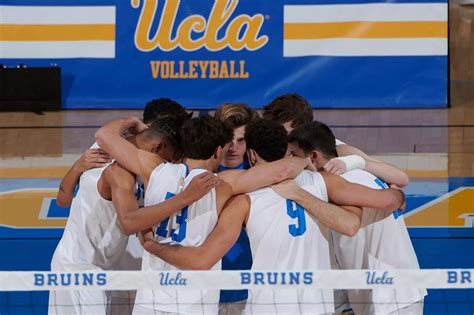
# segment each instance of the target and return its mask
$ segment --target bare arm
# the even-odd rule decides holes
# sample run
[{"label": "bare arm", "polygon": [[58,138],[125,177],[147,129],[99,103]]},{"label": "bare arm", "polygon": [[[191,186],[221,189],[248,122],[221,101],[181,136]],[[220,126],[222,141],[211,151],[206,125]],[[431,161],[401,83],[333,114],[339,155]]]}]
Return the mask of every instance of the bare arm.
[{"label": "bare arm", "polygon": [[406,187],[409,183],[409,178],[407,174],[402,170],[397,167],[381,161],[375,159],[366,154],[358,148],[353,147],[346,144],[342,144],[337,146],[337,151],[339,156],[358,155],[365,159],[366,163],[365,170],[380,178],[386,182],[391,184],[395,184],[400,187]]},{"label": "bare arm", "polygon": [[69,207],[71,204],[76,186],[82,173],[92,168],[96,168],[105,166],[108,163],[112,161],[106,152],[100,149],[88,149],[73,165],[68,171],[61,181],[58,192],[57,198],[57,202],[58,206],[63,207]]},{"label": "bare arm", "polygon": [[250,192],[260,188],[272,185],[288,179],[294,178],[300,174],[304,169],[312,164],[309,158],[289,157],[273,162],[260,164],[244,171],[240,170],[230,170],[219,173],[219,176],[229,184],[232,190],[232,194],[235,195]]},{"label": "bare arm", "polygon": [[352,236],[356,234],[361,224],[362,215],[362,211],[360,208],[347,206],[341,207],[323,201],[298,186],[295,182],[291,180],[272,186],[272,189],[276,191],[282,198],[293,200],[305,209],[310,214],[316,218],[319,222],[336,231],[345,235]]},{"label": "bare arm", "polygon": [[198,200],[210,191],[218,182],[218,178],[213,174],[209,172],[203,173],[195,177],[183,192],[158,204],[149,207],[139,208],[134,194],[135,184],[135,176],[120,166],[115,164],[105,170],[105,176],[111,187],[112,195],[112,200],[124,233],[128,235],[144,230],[158,224],[166,218],[179,211],[190,204]]},{"label": "bare arm", "polygon": [[350,205],[361,207],[367,207],[392,212],[397,210],[402,207],[405,201],[404,195],[402,191],[394,189],[388,189],[378,190],[369,188],[361,185],[348,182],[340,176],[325,172],[321,172],[322,175],[326,184],[329,199],[337,204]]},{"label": "bare arm", "polygon": [[398,186],[403,188],[409,184],[409,178],[407,174],[402,170],[394,166],[384,162],[373,159],[366,159],[366,165],[365,170],[380,178],[387,183],[394,184]]},{"label": "bare arm", "polygon": [[145,241],[144,246],[145,250],[157,256],[180,269],[187,269],[206,270],[212,268],[228,251],[235,243],[239,237],[242,226],[247,216],[250,205],[247,195],[242,195],[234,198],[222,212],[215,228],[202,245],[198,247],[184,247],[176,245],[174,246],[160,244],[150,240]]},{"label": "bare arm", "polygon": [[134,128],[137,132],[141,132],[147,128],[137,117],[130,117],[125,119],[117,119],[107,124],[98,130],[95,136],[98,144],[120,164],[133,173],[139,176],[147,183],[150,173],[156,166],[156,165],[164,161],[157,155],[141,150],[136,147],[122,136],[125,132],[131,128]]}]

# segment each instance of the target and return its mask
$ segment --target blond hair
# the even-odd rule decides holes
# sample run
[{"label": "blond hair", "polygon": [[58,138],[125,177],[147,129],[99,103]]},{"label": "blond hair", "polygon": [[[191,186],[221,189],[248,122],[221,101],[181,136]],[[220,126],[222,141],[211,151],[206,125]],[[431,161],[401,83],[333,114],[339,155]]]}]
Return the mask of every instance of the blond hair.
[{"label": "blond hair", "polygon": [[246,125],[253,121],[258,115],[256,111],[250,108],[247,104],[241,103],[225,103],[220,105],[216,111],[214,117],[223,122],[233,129]]}]

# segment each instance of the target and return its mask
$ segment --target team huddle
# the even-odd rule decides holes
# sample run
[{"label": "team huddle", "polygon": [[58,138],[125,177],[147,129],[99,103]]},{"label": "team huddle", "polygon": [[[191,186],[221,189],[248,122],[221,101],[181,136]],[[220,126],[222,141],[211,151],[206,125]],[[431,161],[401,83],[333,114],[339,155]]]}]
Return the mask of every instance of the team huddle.
[{"label": "team huddle", "polygon": [[[96,131],[96,142],[74,165],[62,180],[57,204],[72,207],[64,233],[51,262],[51,271],[122,270],[162,271],[181,269],[228,270],[420,269],[402,214],[405,200],[400,188],[408,185],[408,177],[402,170],[368,156],[363,152],[336,139],[328,126],[313,119],[312,107],[298,94],[287,94],[276,98],[262,110],[262,118],[245,104],[229,103],[221,105],[212,117],[192,118],[181,105],[169,99],[158,99],[147,103],[142,120],[135,117],[114,120]],[[321,289],[295,289],[285,290],[265,289],[225,291],[213,290],[147,290],[106,292],[95,290],[50,292],[49,307],[50,314],[292,314],[423,314],[424,289],[331,290]]]}]

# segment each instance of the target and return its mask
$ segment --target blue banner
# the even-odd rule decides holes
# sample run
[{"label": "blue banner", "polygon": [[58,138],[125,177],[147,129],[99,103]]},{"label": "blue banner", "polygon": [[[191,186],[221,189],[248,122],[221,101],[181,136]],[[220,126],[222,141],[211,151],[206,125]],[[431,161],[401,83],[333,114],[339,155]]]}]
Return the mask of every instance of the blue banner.
[{"label": "blue banner", "polygon": [[199,1],[195,0],[137,0],[123,1],[101,0],[0,0],[0,15],[6,17],[0,24],[1,63],[7,66],[22,64],[29,66],[58,65],[62,70],[63,109],[101,108],[114,109],[142,108],[149,99],[167,96],[192,109],[212,109],[225,102],[243,102],[257,108],[264,106],[278,95],[295,92],[305,96],[315,108],[434,108],[447,106],[448,69],[447,44],[447,1],[373,1],[339,0],[335,1],[285,0],[272,1],[230,0]]}]

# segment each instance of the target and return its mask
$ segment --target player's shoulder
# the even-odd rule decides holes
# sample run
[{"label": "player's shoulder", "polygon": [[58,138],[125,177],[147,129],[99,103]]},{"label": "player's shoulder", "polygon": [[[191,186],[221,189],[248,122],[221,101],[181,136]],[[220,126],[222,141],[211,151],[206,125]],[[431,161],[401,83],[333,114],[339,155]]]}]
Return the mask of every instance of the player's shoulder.
[{"label": "player's shoulder", "polygon": [[295,178],[295,182],[300,186],[305,186],[312,185],[323,180],[323,179],[320,173],[308,170],[304,170]]},{"label": "player's shoulder", "polygon": [[378,188],[380,185],[377,184],[377,177],[370,173],[364,170],[358,169],[354,169],[343,174],[340,176],[349,182],[358,184],[373,188]]},{"label": "player's shoulder", "polygon": [[231,181],[240,176],[244,174],[247,170],[241,169],[235,169],[231,170],[225,170],[218,173],[219,178],[226,181]]},{"label": "player's shoulder", "polygon": [[112,163],[106,167],[103,173],[106,178],[109,182],[115,182],[119,183],[124,180],[131,180],[135,181],[136,180],[136,176],[125,168],[116,162],[115,162],[113,163]]},{"label": "player's shoulder", "polygon": [[355,169],[346,172],[340,175],[345,179],[347,180],[354,179],[358,179],[363,180],[372,181],[377,177],[367,171],[362,169]]}]

